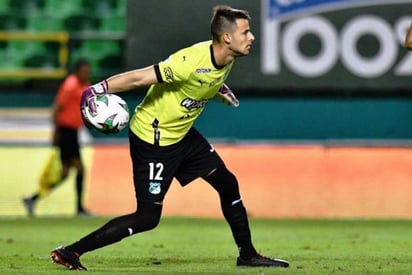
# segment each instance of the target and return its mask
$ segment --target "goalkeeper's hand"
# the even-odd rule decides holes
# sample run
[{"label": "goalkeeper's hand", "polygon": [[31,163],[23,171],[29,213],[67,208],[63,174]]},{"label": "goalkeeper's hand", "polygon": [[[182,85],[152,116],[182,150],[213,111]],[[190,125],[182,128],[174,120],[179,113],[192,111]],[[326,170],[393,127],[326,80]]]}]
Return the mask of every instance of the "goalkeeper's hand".
[{"label": "goalkeeper's hand", "polygon": [[239,105],[239,101],[236,97],[234,93],[232,91],[227,85],[223,83],[223,84],[217,92],[215,97],[220,101],[226,104],[231,106],[238,107]]},{"label": "goalkeeper's hand", "polygon": [[96,115],[97,114],[97,110],[96,105],[94,98],[95,96],[100,97],[98,96],[103,96],[108,93],[107,92],[108,88],[106,79],[104,80],[87,88],[82,94],[80,103],[80,107],[81,109],[85,108],[89,108],[89,110],[92,115]]},{"label": "goalkeeper's hand", "polygon": [[84,91],[83,91],[80,102],[80,106],[81,116],[83,120],[84,125],[90,129],[94,127],[87,117],[86,113],[86,109],[88,109],[89,113],[94,116],[97,115],[97,108],[95,100],[95,97],[103,96],[108,93],[107,92],[107,81],[105,80],[101,82],[100,82],[89,87]]}]

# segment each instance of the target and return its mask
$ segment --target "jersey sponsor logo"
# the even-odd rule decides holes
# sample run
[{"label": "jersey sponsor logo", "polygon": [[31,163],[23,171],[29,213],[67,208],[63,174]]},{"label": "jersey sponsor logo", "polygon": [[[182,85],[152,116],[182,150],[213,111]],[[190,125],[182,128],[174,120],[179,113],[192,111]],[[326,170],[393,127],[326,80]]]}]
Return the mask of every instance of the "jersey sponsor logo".
[{"label": "jersey sponsor logo", "polygon": [[197,68],[196,71],[196,73],[200,74],[209,73],[212,71],[210,68]]},{"label": "jersey sponsor logo", "polygon": [[172,69],[170,67],[166,67],[164,68],[164,72],[166,79],[166,80],[173,81],[174,79],[174,75]]},{"label": "jersey sponsor logo", "polygon": [[159,182],[150,182],[149,185],[149,192],[154,195],[157,195],[161,193],[161,183]]},{"label": "jersey sponsor logo", "polygon": [[199,100],[195,100],[190,98],[186,98],[181,102],[181,106],[182,106],[189,110],[189,111],[195,109],[203,108],[208,102],[208,100],[206,99]]}]

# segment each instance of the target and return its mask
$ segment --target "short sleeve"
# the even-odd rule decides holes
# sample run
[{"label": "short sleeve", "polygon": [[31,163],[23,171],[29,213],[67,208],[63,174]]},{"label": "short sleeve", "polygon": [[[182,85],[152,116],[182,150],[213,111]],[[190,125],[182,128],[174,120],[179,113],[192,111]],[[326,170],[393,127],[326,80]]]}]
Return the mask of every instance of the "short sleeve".
[{"label": "short sleeve", "polygon": [[173,54],[167,59],[161,62],[155,66],[156,73],[158,82],[162,83],[163,82],[169,83],[178,82],[184,81],[188,79],[192,71],[192,67],[190,63],[189,57],[185,54],[184,50],[179,51]]}]

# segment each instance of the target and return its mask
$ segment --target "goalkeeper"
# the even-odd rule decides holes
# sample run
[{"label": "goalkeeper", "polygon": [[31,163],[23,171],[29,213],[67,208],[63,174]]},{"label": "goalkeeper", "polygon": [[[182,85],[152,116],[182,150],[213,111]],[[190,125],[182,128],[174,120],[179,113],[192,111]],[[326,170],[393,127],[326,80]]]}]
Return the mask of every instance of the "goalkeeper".
[{"label": "goalkeeper", "polygon": [[[96,112],[95,95],[101,96],[107,93],[117,93],[143,86],[150,86],[148,92],[131,119],[129,135],[135,193],[138,204],[136,212],[113,219],[95,231],[66,247],[61,246],[51,252],[51,257],[55,263],[61,264],[71,269],[86,270],[78,258],[85,253],[117,242],[132,235],[155,228],[158,224],[161,216],[163,200],[174,177],[184,186],[200,176],[216,190],[220,198],[222,212],[230,227],[239,251],[237,266],[260,266],[289,267],[288,263],[284,260],[268,258],[259,254],[252,243],[247,214],[240,195],[237,179],[227,168],[215,150],[197,130],[192,127],[195,120],[200,114],[209,101],[217,95],[236,107],[240,103],[224,82],[230,71],[236,58],[248,55],[254,38],[249,26],[250,18],[248,12],[231,8],[227,6],[216,6],[211,23],[212,41],[205,41],[183,49],[173,54],[167,59],[155,65],[113,76],[102,82],[92,86],[83,93],[82,108],[89,108],[90,113]],[[211,121],[219,127],[219,121]]]}]

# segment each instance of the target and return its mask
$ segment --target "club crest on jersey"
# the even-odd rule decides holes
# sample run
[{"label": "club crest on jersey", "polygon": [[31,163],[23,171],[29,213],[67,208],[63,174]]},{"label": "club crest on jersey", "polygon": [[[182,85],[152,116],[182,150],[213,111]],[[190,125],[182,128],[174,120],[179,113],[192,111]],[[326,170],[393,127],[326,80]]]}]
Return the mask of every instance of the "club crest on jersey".
[{"label": "club crest on jersey", "polygon": [[149,185],[149,192],[154,195],[156,195],[160,194],[161,190],[161,183],[159,182],[150,182]]},{"label": "club crest on jersey", "polygon": [[182,106],[189,110],[189,111],[195,109],[202,108],[208,103],[208,99],[196,100],[190,98],[186,98],[181,102],[181,106]]}]

